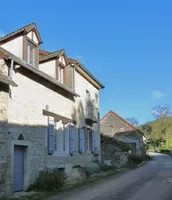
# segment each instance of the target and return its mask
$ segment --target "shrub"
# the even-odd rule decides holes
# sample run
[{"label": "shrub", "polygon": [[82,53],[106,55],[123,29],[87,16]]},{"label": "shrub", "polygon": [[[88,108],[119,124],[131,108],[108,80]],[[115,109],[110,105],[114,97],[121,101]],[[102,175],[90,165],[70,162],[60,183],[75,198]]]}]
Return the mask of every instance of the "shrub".
[{"label": "shrub", "polygon": [[74,164],[73,169],[78,168],[84,168],[80,165],[75,165]]},{"label": "shrub", "polygon": [[101,164],[99,165],[101,170],[102,171],[106,171],[104,172],[109,171],[109,166],[105,164]]},{"label": "shrub", "polygon": [[129,152],[127,151],[131,150],[131,146],[129,144],[125,143],[122,141],[120,141],[112,137],[105,135],[101,134],[101,137],[102,141],[106,142],[105,143],[113,145],[120,149],[120,150],[124,152]]},{"label": "shrub", "polygon": [[140,156],[134,155],[129,155],[128,157],[128,161],[133,163],[134,164],[138,164],[142,162],[143,160],[144,159]]},{"label": "shrub", "polygon": [[84,167],[86,171],[86,175],[89,176],[94,175],[92,174],[97,174],[101,172],[100,166],[98,164],[94,163],[89,163],[91,164],[87,165]]},{"label": "shrub", "polygon": [[132,155],[132,154],[128,156],[128,161],[133,163],[134,164],[138,164],[144,161],[151,160],[152,159],[150,155],[146,155],[142,156]]},{"label": "shrub", "polygon": [[105,164],[99,164],[101,171],[107,172],[108,171],[112,171],[116,169],[115,165],[114,167],[113,165],[109,166]]},{"label": "shrub", "polygon": [[167,149],[162,149],[161,148],[160,153],[164,153],[171,154],[171,150]]},{"label": "shrub", "polygon": [[28,191],[33,191],[31,190],[42,192],[48,192],[56,190],[62,187],[64,184],[67,178],[67,175],[63,172],[58,170],[57,168],[53,169],[52,169],[47,168],[39,172],[39,174],[34,184],[30,185],[28,189]]}]

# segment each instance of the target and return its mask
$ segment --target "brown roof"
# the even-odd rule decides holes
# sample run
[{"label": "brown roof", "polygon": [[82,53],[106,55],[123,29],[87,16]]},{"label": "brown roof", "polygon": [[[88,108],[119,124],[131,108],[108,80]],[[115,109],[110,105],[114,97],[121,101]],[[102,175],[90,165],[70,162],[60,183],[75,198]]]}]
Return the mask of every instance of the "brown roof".
[{"label": "brown roof", "polygon": [[15,63],[20,65],[22,67],[30,71],[31,72],[35,73],[37,75],[42,78],[59,87],[69,92],[75,96],[79,96],[78,94],[73,91],[65,85],[61,83],[47,74],[40,70],[34,67],[32,67],[25,62],[21,59],[16,56],[0,46],[0,51],[4,52],[6,54],[12,59],[13,59]]},{"label": "brown roof", "polygon": [[44,55],[49,53],[51,53],[42,49],[39,49],[39,53],[40,57],[42,55]]},{"label": "brown roof", "polygon": [[145,134],[139,129],[129,122],[113,111],[111,109],[109,112],[102,117],[100,121],[101,121],[107,117],[107,116],[111,114],[114,115],[120,119],[129,126],[136,131],[140,132],[143,136]]},{"label": "brown roof", "polygon": [[9,40],[18,35],[22,34],[26,34],[30,32],[32,30],[34,30],[38,38],[39,42],[40,45],[42,42],[42,38],[41,40],[40,34],[36,26],[36,23],[32,22],[34,23],[31,23],[20,28],[0,38],[0,43],[3,43]]},{"label": "brown roof", "polygon": [[54,52],[50,52],[39,56],[39,62],[41,63],[49,60],[54,58],[59,57],[64,53],[64,50],[62,49],[60,50],[58,50]]},{"label": "brown roof", "polygon": [[74,64],[79,64],[80,62],[78,60],[71,58],[67,58],[68,62]]}]

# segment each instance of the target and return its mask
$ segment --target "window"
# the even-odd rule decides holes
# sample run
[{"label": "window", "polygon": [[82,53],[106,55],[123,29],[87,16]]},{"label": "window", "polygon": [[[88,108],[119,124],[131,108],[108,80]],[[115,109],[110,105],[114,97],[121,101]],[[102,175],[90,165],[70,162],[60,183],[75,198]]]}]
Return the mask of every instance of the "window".
[{"label": "window", "polygon": [[74,154],[75,150],[75,135],[76,129],[74,124],[69,124],[71,123],[65,124],[63,124],[62,121],[58,121],[57,123],[56,121],[56,126],[54,136],[54,141],[55,139],[54,145],[54,149],[56,157],[57,156],[62,156],[60,155],[67,156],[68,156],[70,152],[70,154]]},{"label": "window", "polygon": [[35,66],[35,51],[34,46],[30,43],[28,43],[27,46],[27,64],[32,65],[30,66]]},{"label": "window", "polygon": [[63,76],[64,76],[63,72],[63,68],[59,66],[58,69],[58,78],[59,82],[63,83]]},{"label": "window", "polygon": [[87,128],[84,128],[85,132],[84,130],[84,134],[85,138],[84,136],[85,143],[84,141],[85,145],[85,151],[87,152],[91,152],[92,148],[92,130]]},{"label": "window", "polygon": [[65,139],[65,130],[63,125],[62,122],[57,122],[56,124],[55,139],[55,151],[59,152],[60,153],[65,152],[66,148]]}]

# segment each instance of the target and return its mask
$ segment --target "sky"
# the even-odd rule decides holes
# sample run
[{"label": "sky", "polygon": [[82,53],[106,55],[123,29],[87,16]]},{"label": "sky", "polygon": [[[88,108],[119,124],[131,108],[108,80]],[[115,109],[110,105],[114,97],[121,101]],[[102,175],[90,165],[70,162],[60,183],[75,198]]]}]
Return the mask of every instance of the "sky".
[{"label": "sky", "polygon": [[27,3],[22,0],[9,0],[1,2],[1,6],[0,19],[0,34],[1,36],[31,22],[35,22],[43,40],[41,47],[46,50],[53,51],[64,48],[68,57],[69,56],[77,59],[105,85],[105,89],[100,91],[100,105],[101,117],[111,109],[125,118],[133,117],[137,118],[140,124],[144,123],[152,119],[152,107],[161,104],[172,104],[172,6],[172,0],[146,0],[142,1],[134,0],[105,0],[89,0],[85,1],[77,0],[63,0],[65,1],[55,0],[46,1],[38,0],[31,0]]}]

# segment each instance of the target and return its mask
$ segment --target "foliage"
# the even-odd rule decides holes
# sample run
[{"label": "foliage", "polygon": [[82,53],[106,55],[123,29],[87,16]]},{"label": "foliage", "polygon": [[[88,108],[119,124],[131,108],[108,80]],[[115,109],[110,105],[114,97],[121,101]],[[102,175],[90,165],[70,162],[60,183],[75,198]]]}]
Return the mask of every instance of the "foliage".
[{"label": "foliage", "polygon": [[89,163],[91,164],[87,165],[84,167],[86,171],[86,175],[89,176],[93,175],[94,174],[99,174],[101,171],[101,169],[99,165],[95,163]]},{"label": "foliage", "polygon": [[143,156],[139,156],[131,154],[128,156],[128,159],[129,163],[138,164],[139,164],[144,161],[150,160],[152,158],[148,155]]},{"label": "foliage", "polygon": [[102,139],[105,143],[108,143],[115,146],[120,149],[122,150],[120,151],[128,152],[130,149],[131,151],[131,149],[130,145],[127,144],[121,141],[119,141],[112,137],[105,135],[101,135]]},{"label": "foliage", "polygon": [[141,128],[145,133],[146,137],[148,140],[148,144],[150,149],[152,149],[152,147],[155,151],[159,151],[161,149],[168,149],[172,148],[172,109],[170,105],[159,105],[153,108],[153,116],[155,120],[151,122],[148,122],[141,126]]},{"label": "foliage", "polygon": [[166,149],[162,149],[161,148],[160,153],[171,154],[171,150]]},{"label": "foliage", "polygon": [[78,168],[84,168],[80,165],[75,165],[74,164],[73,169]]},{"label": "foliage", "polygon": [[135,117],[132,117],[125,119],[130,122],[132,124],[136,126],[138,126],[139,122],[138,121]]},{"label": "foliage", "polygon": [[116,169],[116,167],[112,165],[111,166],[104,164],[99,164],[101,171],[107,172],[108,171],[112,171]]},{"label": "foliage", "polygon": [[134,164],[138,164],[142,162],[143,161],[141,157],[136,155],[132,155],[132,154],[128,156],[128,161],[134,163]]},{"label": "foliage", "polygon": [[67,175],[63,172],[62,172],[55,168],[53,169],[52,169],[47,168],[39,172],[39,174],[34,184],[30,185],[28,189],[28,191],[33,191],[31,190],[42,192],[48,192],[53,191],[59,189],[64,185],[67,178]]}]

